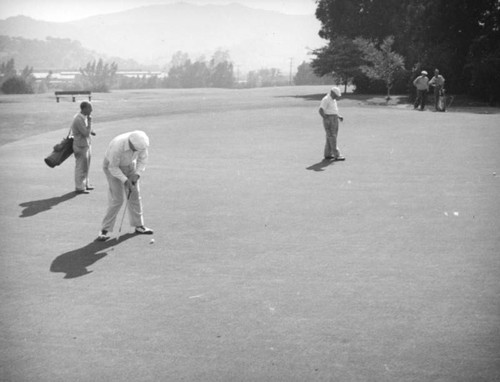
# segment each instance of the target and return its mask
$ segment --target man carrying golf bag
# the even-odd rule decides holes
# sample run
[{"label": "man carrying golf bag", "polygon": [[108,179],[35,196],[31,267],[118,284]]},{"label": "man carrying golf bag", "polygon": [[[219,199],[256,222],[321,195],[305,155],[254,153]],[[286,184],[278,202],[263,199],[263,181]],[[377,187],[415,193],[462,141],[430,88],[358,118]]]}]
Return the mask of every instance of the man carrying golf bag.
[{"label": "man carrying golf bag", "polygon": [[103,165],[103,170],[109,183],[108,198],[108,206],[106,214],[103,220],[101,230],[96,240],[103,241],[109,239],[108,233],[113,231],[116,220],[121,207],[127,194],[126,204],[125,208],[128,209],[130,225],[135,227],[135,232],[139,234],[153,234],[152,230],[144,226],[144,222],[140,192],[139,179],[145,169],[148,157],[149,137],[142,131],[137,130],[119,135],[112,139],[105,154]]},{"label": "man carrying golf bag", "polygon": [[445,80],[443,76],[439,74],[439,70],[436,68],[434,72],[434,76],[431,79],[428,84],[434,87],[434,105],[436,111],[445,111],[446,107],[446,104],[444,88]]}]

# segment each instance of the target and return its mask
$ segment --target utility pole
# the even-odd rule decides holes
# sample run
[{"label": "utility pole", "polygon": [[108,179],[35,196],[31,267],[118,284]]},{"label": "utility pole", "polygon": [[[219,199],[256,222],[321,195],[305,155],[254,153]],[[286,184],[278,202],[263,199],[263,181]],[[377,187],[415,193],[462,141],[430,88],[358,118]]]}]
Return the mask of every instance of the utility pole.
[{"label": "utility pole", "polygon": [[292,66],[293,58],[290,58],[290,63],[289,78],[289,85],[292,85]]}]

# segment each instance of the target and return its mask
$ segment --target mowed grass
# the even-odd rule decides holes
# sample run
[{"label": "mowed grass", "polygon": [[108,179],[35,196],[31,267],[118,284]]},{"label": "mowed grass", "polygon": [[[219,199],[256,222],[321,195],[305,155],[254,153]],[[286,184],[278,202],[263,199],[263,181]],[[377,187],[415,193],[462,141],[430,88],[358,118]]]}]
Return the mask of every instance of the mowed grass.
[{"label": "mowed grass", "polygon": [[[340,126],[339,143],[347,162],[322,163],[324,135],[317,109],[325,87],[294,87],[244,90],[172,90],[117,92],[94,95],[95,138],[91,176],[97,190],[86,196],[72,196],[73,158],[55,170],[47,168],[42,159],[65,133],[79,104],[66,101],[57,104],[51,95],[2,98],[2,145],[0,149],[2,182],[1,219],[2,276],[0,282],[2,305],[2,380],[45,381],[91,380],[102,381],[491,381],[500,379],[499,230],[499,118],[494,109],[459,109],[447,113],[417,112],[398,101],[384,107],[382,97],[347,97],[338,104],[346,121]],[[150,163],[141,183],[146,221],[155,231],[155,244],[149,244],[150,237],[131,235],[127,226],[121,239],[104,244],[93,243],[106,207],[106,183],[100,167],[106,145],[114,135],[141,128],[151,137]]]}]

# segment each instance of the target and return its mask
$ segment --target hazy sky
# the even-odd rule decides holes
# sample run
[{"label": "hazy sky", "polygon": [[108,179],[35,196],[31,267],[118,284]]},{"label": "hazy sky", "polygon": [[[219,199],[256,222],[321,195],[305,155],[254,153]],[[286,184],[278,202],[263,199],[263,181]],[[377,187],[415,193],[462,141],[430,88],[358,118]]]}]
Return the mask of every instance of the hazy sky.
[{"label": "hazy sky", "polygon": [[23,15],[31,17],[39,20],[63,22],[80,19],[90,16],[101,14],[111,13],[153,4],[167,4],[181,2],[193,3],[202,5],[211,4],[220,4],[239,3],[253,8],[280,11],[279,12],[291,14],[314,14],[316,7],[315,0],[183,0],[73,0],[0,0],[0,19],[5,19],[12,16]]}]

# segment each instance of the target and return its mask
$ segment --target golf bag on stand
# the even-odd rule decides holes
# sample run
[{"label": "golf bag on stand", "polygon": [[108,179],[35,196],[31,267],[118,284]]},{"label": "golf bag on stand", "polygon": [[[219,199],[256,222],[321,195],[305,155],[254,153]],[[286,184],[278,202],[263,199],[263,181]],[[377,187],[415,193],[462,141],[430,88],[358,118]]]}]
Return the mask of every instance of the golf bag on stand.
[{"label": "golf bag on stand", "polygon": [[446,110],[446,98],[445,89],[443,88],[441,88],[438,93],[438,97],[437,108],[438,111],[445,112]]}]

